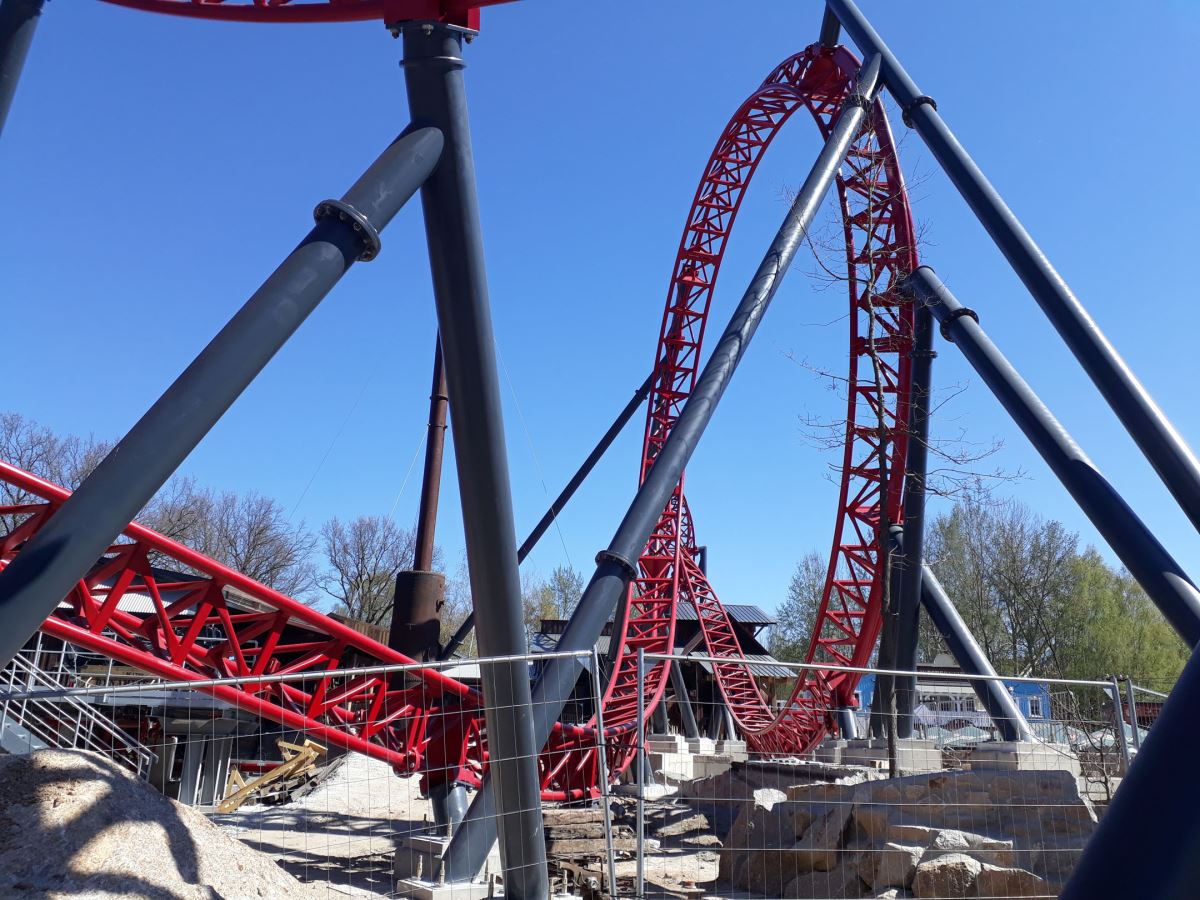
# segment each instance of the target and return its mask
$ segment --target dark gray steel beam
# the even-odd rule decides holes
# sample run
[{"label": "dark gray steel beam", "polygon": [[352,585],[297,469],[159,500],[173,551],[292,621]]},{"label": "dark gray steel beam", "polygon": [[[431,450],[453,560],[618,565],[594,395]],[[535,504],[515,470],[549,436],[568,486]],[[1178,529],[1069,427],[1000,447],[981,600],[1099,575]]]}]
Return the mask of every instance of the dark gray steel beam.
[{"label": "dark gray steel beam", "polygon": [[[903,501],[904,521],[904,553],[898,556],[899,606],[897,614],[895,668],[904,671],[915,671],[919,634],[921,569],[924,559],[926,481],[928,472],[929,413],[932,384],[933,338],[932,314],[924,304],[917,304],[914,315],[907,459]],[[916,684],[915,676],[898,676],[896,682],[898,723],[897,734],[902,739],[912,737]]]},{"label": "dark gray steel beam", "polygon": [[938,629],[959,666],[966,674],[990,677],[987,681],[973,680],[970,683],[978,698],[994,721],[1003,739],[1007,741],[1033,741],[1032,732],[1014,700],[998,677],[995,670],[928,565],[922,563],[921,598],[930,619]]},{"label": "dark gray steel beam", "polygon": [[1041,250],[940,117],[935,103],[921,91],[852,0],[828,0],[828,4],[864,55],[881,55],[884,82],[904,112],[905,121],[917,130],[965,200],[1185,512],[1195,527],[1200,531],[1200,464],[1191,450],[1141,384]]},{"label": "dark gray steel beam", "polygon": [[1098,898],[1153,898],[1157,900],[1194,900],[1200,880],[1200,781],[1190,776],[1195,766],[1195,750],[1200,744],[1200,658],[1200,650],[1192,655],[1099,824],[1061,895],[1061,900],[1094,900]]},{"label": "dark gray steel beam", "polygon": [[682,722],[685,734],[689,738],[694,739],[700,737],[699,731],[681,667],[678,663],[672,662],[670,673],[671,682],[676,699],[680,709]]},{"label": "dark gray steel beam", "polygon": [[837,47],[839,43],[841,27],[838,18],[827,6],[823,14],[819,39],[820,46],[830,49]]},{"label": "dark gray steel beam", "polygon": [[5,125],[44,4],[44,0],[0,0],[0,134]]},{"label": "dark gray steel beam", "polygon": [[921,266],[908,277],[906,285],[922,303],[926,303],[940,324],[943,335],[958,347],[1083,511],[1172,626],[1192,649],[1200,642],[1200,593],[1187,575],[1113,487],[983,331],[973,311],[965,309],[928,266]]},{"label": "dark gray steel beam", "polygon": [[[413,123],[438,128],[447,142],[443,156],[421,192],[448,391],[469,572],[481,656],[510,657],[527,653],[506,447],[463,72],[462,30],[436,23],[405,23],[402,27],[406,89]],[[527,661],[514,659],[484,666],[481,671],[490,758],[489,781],[484,790],[495,808],[506,894],[520,900],[544,900],[549,894],[537,754],[545,738],[535,739]]]},{"label": "dark gray steel beam", "polygon": [[355,261],[372,259],[379,249],[378,234],[427,178],[442,152],[443,136],[435,128],[411,128],[390,145],[340,201],[325,201],[317,207],[315,227],[169,388],[0,575],[0,668],[8,662],[164,483]]},{"label": "dark gray steel beam", "polygon": [[[619,414],[568,483],[556,498],[519,548],[517,556],[519,564],[524,560],[540,540],[598,462],[648,395],[653,379],[651,374]],[[466,618],[447,643],[440,656],[442,660],[450,658],[466,639],[474,628],[475,619],[473,611]]]},{"label": "dark gray steel beam", "polygon": [[[865,117],[868,98],[875,96],[879,61],[873,58],[859,71],[859,96],[847,103],[762,262],[715,347],[679,417],[607,549],[597,555],[597,567],[558,644],[559,651],[591,650],[597,643],[606,622],[636,573],[639,556],[671,495],[778,288]],[[473,877],[483,864],[495,834],[494,815],[488,790],[481,790],[446,853],[447,879],[453,881]],[[533,699],[537,739],[544,743],[583,671],[587,661],[558,657],[547,661],[534,688]]]}]

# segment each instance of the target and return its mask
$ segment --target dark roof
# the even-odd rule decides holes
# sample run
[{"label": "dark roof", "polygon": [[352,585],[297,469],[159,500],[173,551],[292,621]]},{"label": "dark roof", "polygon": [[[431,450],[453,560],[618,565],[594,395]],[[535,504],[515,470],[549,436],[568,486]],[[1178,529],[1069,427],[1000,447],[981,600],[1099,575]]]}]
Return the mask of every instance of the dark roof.
[{"label": "dark roof", "polygon": [[[723,606],[733,622],[739,624],[758,627],[776,624],[777,620],[756,605],[738,604],[732,604]],[[544,635],[559,635],[565,630],[567,619],[547,618],[541,620],[539,632]],[[676,615],[677,621],[698,621],[699,617],[693,605],[689,603],[681,603],[677,606]],[[605,634],[610,634],[612,622],[611,616],[605,628]]]},{"label": "dark roof", "polygon": [[[756,605],[736,604],[728,604],[723,606],[727,613],[734,622],[746,625],[759,626],[776,624],[777,620]],[[697,621],[699,617],[693,605],[689,603],[680,603],[677,608],[676,618],[680,621]]]},{"label": "dark roof", "polygon": [[[798,671],[779,664],[779,661],[769,654],[748,654],[744,656],[748,663],[748,667],[754,676],[766,678],[788,678],[797,677]],[[712,672],[712,664],[701,660],[700,665],[708,672]],[[696,651],[693,655],[704,655],[703,651]]]}]

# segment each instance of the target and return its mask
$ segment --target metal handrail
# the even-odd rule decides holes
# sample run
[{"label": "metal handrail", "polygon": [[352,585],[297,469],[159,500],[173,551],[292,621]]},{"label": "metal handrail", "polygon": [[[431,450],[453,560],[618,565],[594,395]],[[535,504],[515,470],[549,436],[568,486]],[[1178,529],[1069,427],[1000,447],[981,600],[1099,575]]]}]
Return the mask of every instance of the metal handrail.
[{"label": "metal handrail", "polygon": [[[52,745],[63,745],[63,737],[45,722],[29,715],[31,704],[33,709],[46,714],[52,720],[66,725],[71,734],[70,745],[111,755],[114,748],[120,751],[114,755],[120,762],[131,763],[138,777],[145,777],[157,757],[153,751],[87,703],[67,693],[59,693],[66,686],[19,653],[3,673],[10,687],[22,684],[27,690],[35,686],[55,691],[55,700],[31,693],[16,703],[17,715],[9,715],[13,702],[3,703],[3,719],[8,719],[24,728],[40,740]],[[107,745],[96,737],[98,733],[112,739]],[[132,761],[124,757],[124,753],[131,754]]]}]

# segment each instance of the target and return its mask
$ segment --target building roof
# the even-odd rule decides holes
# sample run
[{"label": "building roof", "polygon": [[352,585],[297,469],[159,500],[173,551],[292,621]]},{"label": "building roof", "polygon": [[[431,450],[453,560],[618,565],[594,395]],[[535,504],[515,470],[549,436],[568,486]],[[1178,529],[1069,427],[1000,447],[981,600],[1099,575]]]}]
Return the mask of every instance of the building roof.
[{"label": "building roof", "polygon": [[[753,675],[764,678],[791,678],[797,675],[796,671],[786,666],[779,664],[779,661],[769,654],[745,654],[745,658],[749,663],[748,667]],[[712,673],[712,664],[706,661],[698,663],[708,672]],[[696,651],[692,656],[705,656],[706,652]]]}]

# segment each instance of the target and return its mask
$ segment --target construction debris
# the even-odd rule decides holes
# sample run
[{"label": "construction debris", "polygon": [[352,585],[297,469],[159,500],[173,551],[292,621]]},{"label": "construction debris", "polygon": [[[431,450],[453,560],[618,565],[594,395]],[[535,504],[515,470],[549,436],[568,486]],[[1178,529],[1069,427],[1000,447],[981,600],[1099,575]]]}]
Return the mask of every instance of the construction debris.
[{"label": "construction debris", "polygon": [[246,781],[236,767],[230,769],[229,777],[233,789],[217,807],[219,813],[230,813],[236,811],[243,803],[252,798],[265,800],[269,790],[271,796],[287,800],[293,791],[309,781],[314,774],[317,760],[326,754],[326,747],[307,739],[302,746],[279,739],[276,742],[284,762],[257,777]]}]

